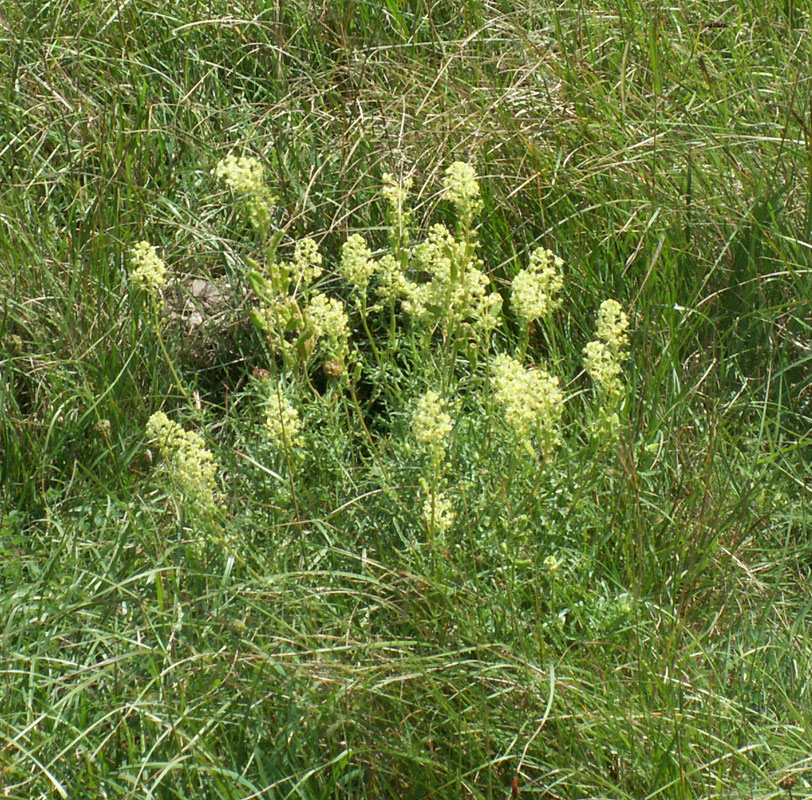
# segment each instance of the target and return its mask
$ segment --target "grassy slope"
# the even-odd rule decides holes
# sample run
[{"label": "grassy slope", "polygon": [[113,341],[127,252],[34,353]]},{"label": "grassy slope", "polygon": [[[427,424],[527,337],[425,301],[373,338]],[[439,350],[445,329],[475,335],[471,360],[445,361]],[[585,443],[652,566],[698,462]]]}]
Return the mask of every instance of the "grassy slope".
[{"label": "grassy slope", "polygon": [[[792,797],[812,796],[810,768],[809,532],[810,270],[812,155],[809,12],[802,3],[651,5],[607,0],[592,6],[497,3],[304,3],[5,4],[0,13],[0,399],[0,548],[0,783],[9,797],[353,797],[506,797],[515,776],[524,794],[542,797],[774,797],[787,771],[799,779]],[[248,404],[245,376],[262,358],[235,294],[234,307],[192,340],[169,329],[165,341],[176,369],[201,392],[205,420],[231,478],[230,522],[221,535],[245,541],[245,561],[224,575],[214,552],[179,571],[182,532],[169,525],[144,452],[143,426],[151,411],[181,403],[164,352],[139,323],[124,285],[125,249],[143,236],[162,245],[174,271],[236,282],[235,257],[248,239],[209,172],[235,142],[264,157],[295,234],[313,233],[333,255],[348,231],[362,230],[382,245],[379,175],[386,170],[414,175],[419,219],[435,217],[437,175],[453,158],[475,159],[487,194],[481,234],[485,260],[498,282],[511,276],[514,256],[537,242],[556,249],[568,264],[565,308],[558,317],[559,372],[579,387],[579,356],[600,299],[616,295],[634,315],[630,426],[618,454],[603,459],[573,447],[543,481],[491,459],[472,476],[457,549],[440,559],[420,559],[401,544],[411,518],[366,465],[343,469],[352,442],[336,421],[320,419],[322,462],[307,465],[320,480],[300,487],[296,513],[278,507],[267,478],[238,458],[240,430],[225,420],[226,403]],[[550,553],[564,554],[566,564],[553,579],[541,566]]]}]

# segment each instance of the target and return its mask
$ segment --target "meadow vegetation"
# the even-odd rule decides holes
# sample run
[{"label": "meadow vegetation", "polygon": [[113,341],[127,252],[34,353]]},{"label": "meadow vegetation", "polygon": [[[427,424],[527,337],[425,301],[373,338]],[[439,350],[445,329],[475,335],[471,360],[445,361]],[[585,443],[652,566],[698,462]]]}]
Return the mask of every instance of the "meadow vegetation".
[{"label": "meadow vegetation", "polygon": [[0,18],[0,796],[11,798],[302,798],[812,798],[812,527],[810,523],[812,396],[812,9],[798,0],[532,2],[388,0],[103,3],[2,3]]}]

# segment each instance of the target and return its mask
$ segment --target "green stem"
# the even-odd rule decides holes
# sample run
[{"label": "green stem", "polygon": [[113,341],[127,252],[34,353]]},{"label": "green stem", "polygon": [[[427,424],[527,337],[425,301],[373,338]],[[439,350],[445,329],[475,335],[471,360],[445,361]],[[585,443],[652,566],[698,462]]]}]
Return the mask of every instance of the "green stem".
[{"label": "green stem", "polygon": [[150,312],[155,330],[156,336],[159,346],[169,368],[175,383],[182,397],[188,402],[190,399],[190,394],[184,386],[166,347],[161,332],[157,303],[154,297],[150,297],[150,303],[151,307]]},{"label": "green stem", "polygon": [[522,364],[525,362],[527,351],[529,347],[529,322],[523,319],[521,323],[521,328],[519,348],[519,360]]},{"label": "green stem", "polygon": [[370,450],[382,473],[386,482],[387,486],[391,486],[391,482],[385,466],[378,452],[373,438],[366,424],[353,382],[350,380],[348,384],[354,407],[370,448]]},{"label": "green stem", "polygon": [[362,327],[371,346],[375,360],[382,378],[384,374],[384,368],[379,349],[376,345],[373,337],[368,325],[367,316],[367,304],[366,289],[361,294],[361,302],[360,307]]}]

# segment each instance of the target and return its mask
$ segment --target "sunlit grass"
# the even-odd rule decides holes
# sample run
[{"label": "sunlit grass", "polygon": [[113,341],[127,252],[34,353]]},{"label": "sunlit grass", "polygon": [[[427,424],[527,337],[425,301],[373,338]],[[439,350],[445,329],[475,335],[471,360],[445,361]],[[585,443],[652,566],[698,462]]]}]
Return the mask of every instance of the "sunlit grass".
[{"label": "sunlit grass", "polygon": [[[487,2],[304,3],[28,4],[0,10],[0,792],[5,797],[326,798],[509,797],[514,778],[522,796],[569,798],[808,797],[810,790],[809,517],[811,152],[809,11],[803,3],[653,6],[610,0],[592,6]],[[472,367],[427,357],[399,311],[397,352],[388,351],[389,319],[370,316],[368,336],[338,267],[347,237],[362,233],[377,260],[392,246],[382,174],[410,179],[416,240],[439,220],[454,228],[454,208],[442,198],[443,173],[457,159],[476,165],[483,196],[477,235],[484,271],[509,310],[491,345],[549,369],[566,395],[560,443],[546,468],[510,446]],[[313,236],[328,269],[317,290],[346,301],[365,367],[353,391],[338,391],[318,362],[281,384],[301,413],[305,448],[286,455],[265,437],[268,371],[281,378],[265,337],[250,320],[258,299],[247,274],[268,255],[247,216],[213,171],[230,152],[258,157],[277,201],[280,260],[293,259],[295,242]],[[616,298],[631,320],[621,428],[610,445],[589,434],[596,397],[582,359],[604,299]],[[453,529],[432,539],[422,516],[427,462],[413,428],[415,403],[433,385],[460,384],[440,477],[456,503]],[[217,465],[216,509],[195,515],[144,430],[159,410],[205,439]],[[510,310],[511,281],[536,247],[550,248],[565,262],[560,308],[526,329]],[[155,246],[172,273],[160,313],[129,279],[131,248],[144,239]]]}]

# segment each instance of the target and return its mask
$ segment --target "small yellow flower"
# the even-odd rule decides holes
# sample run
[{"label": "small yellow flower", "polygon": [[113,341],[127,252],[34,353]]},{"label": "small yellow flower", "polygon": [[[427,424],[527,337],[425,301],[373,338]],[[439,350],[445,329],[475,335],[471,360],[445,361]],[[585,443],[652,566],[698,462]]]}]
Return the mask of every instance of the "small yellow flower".
[{"label": "small yellow flower", "polygon": [[215,176],[224,181],[231,190],[238,194],[244,195],[247,203],[250,220],[255,229],[264,232],[267,228],[271,209],[274,203],[274,199],[266,183],[264,170],[261,164],[256,158],[243,156],[237,157],[231,154],[219,161],[215,168]]},{"label": "small yellow flower", "polygon": [[291,276],[302,286],[308,286],[322,274],[323,257],[319,252],[317,243],[311,238],[305,238],[296,242],[294,249],[294,259],[288,266]]},{"label": "small yellow flower", "polygon": [[519,272],[512,282],[511,304],[516,315],[528,322],[544,317],[558,305],[556,296],[563,286],[563,278],[561,272],[563,261],[548,250],[537,248],[532,254],[528,268]]},{"label": "small yellow flower", "polygon": [[270,395],[267,402],[265,424],[266,434],[270,442],[282,450],[287,446],[298,447],[302,445],[302,423],[297,410],[290,402],[278,386]]},{"label": "small yellow flower", "polygon": [[383,180],[382,194],[387,201],[391,209],[391,227],[397,243],[401,246],[408,244],[409,238],[409,227],[412,217],[412,213],[406,209],[406,203],[409,191],[412,185],[412,178],[407,178],[400,182],[390,173],[384,173]]},{"label": "small yellow flower", "polygon": [[455,521],[456,517],[452,501],[446,492],[428,492],[423,504],[423,519],[427,527],[435,534],[442,534],[450,530]]},{"label": "small yellow flower", "polygon": [[282,296],[274,300],[266,300],[259,305],[252,308],[250,312],[251,318],[258,328],[264,332],[269,346],[276,352],[288,352],[290,344],[285,337],[285,333],[289,330],[300,328],[302,323],[302,313],[295,299],[291,297]]},{"label": "small yellow flower", "polygon": [[135,285],[141,287],[154,296],[158,295],[161,288],[167,284],[167,267],[157,253],[156,248],[146,241],[141,241],[131,248],[130,253],[131,261],[134,268],[130,274],[131,279]]},{"label": "small yellow flower", "polygon": [[346,354],[349,335],[349,321],[343,302],[336,298],[332,298],[322,293],[314,293],[305,311],[305,316],[316,341],[326,337],[326,348],[330,356],[340,361]]},{"label": "small yellow flower", "polygon": [[628,337],[627,332],[629,325],[629,321],[619,302],[609,298],[601,304],[597,318],[597,337],[606,343],[617,357],[621,356],[628,346]]},{"label": "small yellow flower", "polygon": [[447,441],[452,429],[452,418],[445,410],[445,405],[438,393],[432,390],[428,390],[419,398],[413,418],[412,426],[415,437],[432,454],[432,458],[438,461],[442,459]]},{"label": "small yellow flower", "polygon": [[243,156],[239,157],[230,154],[217,163],[215,170],[215,174],[217,178],[225,181],[229,188],[238,193],[249,195],[260,193],[265,187],[264,169],[256,158]]},{"label": "small yellow flower", "polygon": [[445,192],[445,197],[456,207],[461,221],[467,227],[481,208],[480,190],[474,167],[467,163],[458,161],[453,163],[447,168],[443,185]]},{"label": "small yellow flower", "polygon": [[557,427],[563,412],[563,395],[557,378],[540,369],[527,369],[520,363],[506,354],[499,354],[492,362],[494,400],[502,409],[505,421],[525,447],[530,449],[532,437],[536,433],[543,458],[548,459],[561,439]]},{"label": "small yellow flower", "polygon": [[609,396],[614,397],[622,393],[623,385],[620,379],[622,368],[617,356],[606,342],[596,340],[588,343],[584,348],[584,365],[587,372],[598,387]]},{"label": "small yellow flower", "polygon": [[412,185],[412,178],[407,178],[400,182],[390,173],[385,173],[381,176],[383,185],[382,190],[383,195],[397,215],[402,215],[408,193]]},{"label": "small yellow flower", "polygon": [[351,235],[343,245],[341,253],[341,271],[346,281],[363,294],[366,290],[369,282],[377,267],[375,262],[363,236],[357,233]]},{"label": "small yellow flower", "polygon": [[618,399],[623,392],[623,385],[620,379],[622,372],[622,364],[628,357],[628,333],[629,321],[621,306],[616,300],[608,299],[602,303],[597,316],[597,339],[587,344],[583,351],[585,368],[594,382],[605,395],[613,399]]},{"label": "small yellow flower", "polygon": [[438,319],[446,330],[458,323],[467,323],[476,328],[491,330],[498,324],[501,307],[501,296],[496,292],[488,292],[488,278],[482,270],[482,261],[469,253],[470,244],[457,240],[443,224],[435,224],[431,228],[426,239],[414,248],[414,258],[421,268],[432,276],[430,282],[417,284],[406,281],[405,298],[403,302],[403,310],[422,321]]},{"label": "small yellow flower", "polygon": [[401,264],[391,253],[387,253],[378,261],[377,268],[379,278],[376,293],[385,300],[394,301],[404,297],[409,297],[415,287],[408,279],[404,273]]},{"label": "small yellow flower", "polygon": [[214,496],[216,465],[212,453],[205,447],[205,443],[200,435],[192,431],[185,431],[179,424],[169,420],[165,413],[159,411],[152,415],[147,424],[146,431],[148,439],[155,442],[173,477],[188,499],[207,507],[214,505]]}]

